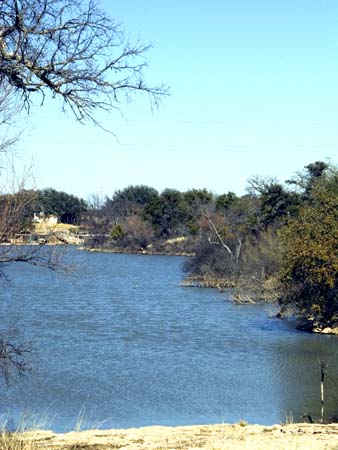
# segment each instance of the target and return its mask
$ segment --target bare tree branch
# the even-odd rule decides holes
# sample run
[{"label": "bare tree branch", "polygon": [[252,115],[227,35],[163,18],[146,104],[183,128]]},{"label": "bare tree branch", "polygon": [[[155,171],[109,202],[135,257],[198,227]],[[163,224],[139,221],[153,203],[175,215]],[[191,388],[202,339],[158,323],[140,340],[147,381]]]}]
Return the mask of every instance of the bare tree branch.
[{"label": "bare tree branch", "polygon": [[[225,243],[217,229],[217,228],[211,218],[207,216],[205,216],[208,222],[214,231],[217,237],[219,242],[218,242],[227,252],[232,258],[233,254],[233,253],[229,246]],[[210,240],[208,241],[211,243],[212,243]]]},{"label": "bare tree branch", "polygon": [[237,236],[236,236],[238,244],[236,248],[236,256],[235,254],[236,259],[236,263],[238,263],[240,257],[242,245],[242,240]]},{"label": "bare tree branch", "polygon": [[[47,268],[51,270],[62,272],[67,271],[69,268],[60,263],[59,258],[60,252],[55,251],[51,248],[45,246],[45,242],[32,245],[13,245],[12,242],[16,243],[19,235],[32,232],[32,223],[33,210],[36,198],[36,192],[25,187],[30,182],[31,174],[30,168],[25,167],[24,173],[19,175],[16,171],[16,161],[4,156],[2,159],[4,163],[2,178],[9,177],[8,184],[4,183],[2,187],[3,193],[0,192],[0,278],[6,278],[5,269],[8,265],[17,262],[30,264]],[[47,243],[49,236],[46,236]]]},{"label": "bare tree branch", "polygon": [[30,351],[28,344],[24,344],[18,345],[5,339],[1,337],[0,340],[0,372],[8,385],[10,380],[11,375],[17,374],[21,376],[29,370],[30,370],[30,366],[27,361],[27,355]]},{"label": "bare tree branch", "polygon": [[29,108],[31,93],[41,93],[42,103],[47,92],[62,99],[65,108],[69,108],[80,122],[84,122],[88,119],[96,123],[93,112],[98,109],[109,111],[118,107],[121,99],[129,101],[134,93],[140,92],[148,95],[152,105],[157,106],[162,96],[168,94],[168,89],[163,85],[150,87],[144,80],[144,69],[147,65],[146,54],[151,47],[138,41],[134,44],[129,43],[125,37],[121,26],[105,15],[99,8],[96,0],[89,0],[87,4],[79,0],[2,0],[0,7],[0,87],[14,87],[14,93],[21,92],[24,107]]}]

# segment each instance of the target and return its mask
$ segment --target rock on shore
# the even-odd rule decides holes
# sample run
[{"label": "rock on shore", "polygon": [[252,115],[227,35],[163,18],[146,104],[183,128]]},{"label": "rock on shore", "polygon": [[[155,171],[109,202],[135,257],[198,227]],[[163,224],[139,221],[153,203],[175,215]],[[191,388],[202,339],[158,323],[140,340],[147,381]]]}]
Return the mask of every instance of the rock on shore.
[{"label": "rock on shore", "polygon": [[323,334],[338,335],[338,324],[335,320],[335,322],[325,323],[317,319],[310,317],[311,318],[306,318],[300,321],[301,322],[297,325],[297,329],[308,332],[315,333]]}]

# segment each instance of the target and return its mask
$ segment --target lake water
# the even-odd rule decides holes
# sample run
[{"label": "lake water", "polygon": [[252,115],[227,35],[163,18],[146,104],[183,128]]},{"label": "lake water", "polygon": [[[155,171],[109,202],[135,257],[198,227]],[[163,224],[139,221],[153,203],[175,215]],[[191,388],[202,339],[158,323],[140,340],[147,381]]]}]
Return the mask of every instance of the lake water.
[{"label": "lake water", "polygon": [[327,415],[331,415],[338,405],[338,389],[337,338],[307,334],[296,330],[293,324],[273,318],[274,309],[268,305],[236,305],[229,299],[229,294],[207,289],[181,287],[183,258],[175,257],[90,253],[70,248],[65,258],[77,266],[73,274],[65,276],[54,274],[46,270],[22,264],[8,267],[9,283],[3,282],[0,309],[2,330],[18,340],[31,342],[32,352],[30,358],[33,369],[29,375],[15,381],[8,387],[1,385],[0,412],[9,418],[9,423],[15,426],[23,413],[28,422],[35,421],[37,425],[57,431],[71,430],[76,427],[89,428],[135,427],[155,424],[172,425],[236,422],[242,419],[252,423],[270,424],[284,421],[292,416],[294,421],[303,421],[302,414],[309,413],[318,419],[320,408],[320,359],[328,363],[326,392],[327,400]]}]

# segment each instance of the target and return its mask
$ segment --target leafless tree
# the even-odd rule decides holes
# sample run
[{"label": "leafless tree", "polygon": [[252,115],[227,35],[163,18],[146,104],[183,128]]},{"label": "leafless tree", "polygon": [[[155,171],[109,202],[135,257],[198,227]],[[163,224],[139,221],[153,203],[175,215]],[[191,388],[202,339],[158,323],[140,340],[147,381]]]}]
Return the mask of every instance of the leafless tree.
[{"label": "leafless tree", "polygon": [[[54,247],[45,246],[46,240],[42,243],[37,242],[32,245],[16,245],[19,235],[24,235],[30,225],[30,219],[29,212],[36,196],[34,191],[25,188],[29,180],[25,177],[21,178],[15,172],[15,168],[7,161],[11,159],[7,151],[11,148],[5,145],[0,151],[1,163],[0,174],[1,178],[7,177],[11,179],[11,185],[1,185],[0,196],[0,281],[9,281],[7,270],[9,265],[23,263],[46,268],[53,271],[68,272],[70,267],[62,262],[62,253]],[[27,358],[31,345],[23,342],[19,343],[11,337],[7,337],[7,331],[1,328],[0,333],[0,374],[7,384],[14,374],[21,376],[30,368]]]},{"label": "leafless tree", "polygon": [[210,226],[216,237],[216,240],[212,240],[209,235],[208,240],[210,244],[221,245],[222,247],[230,258],[232,262],[233,263],[238,264],[239,259],[241,254],[242,241],[239,236],[235,235],[232,231],[232,233],[235,237],[236,241],[237,241],[235,250],[232,250],[229,245],[227,245],[225,241],[222,237],[215,223],[210,216],[205,215],[205,218]]},{"label": "leafless tree", "polygon": [[80,122],[90,120],[96,123],[93,112],[98,109],[109,110],[119,107],[121,100],[129,100],[134,93],[138,92],[148,94],[153,105],[157,105],[163,95],[169,93],[165,86],[149,86],[144,79],[144,69],[147,64],[146,55],[151,46],[143,44],[139,41],[132,45],[125,36],[121,25],[105,15],[95,0],[84,1],[80,0],[2,0],[0,6],[0,89],[14,88],[13,95],[21,94],[22,104],[29,109],[32,93],[40,93],[42,103],[48,91],[53,97],[60,97],[65,108],[69,108]]},{"label": "leafless tree", "polygon": [[[55,253],[48,251],[44,245],[22,246],[9,245],[12,239],[22,228],[27,207],[33,198],[23,182],[11,171],[12,167],[5,164],[5,157],[17,141],[20,134],[7,127],[15,122],[15,117],[23,110],[29,111],[33,99],[38,99],[42,106],[47,95],[61,100],[63,110],[70,110],[81,124],[90,121],[99,125],[95,114],[98,110],[109,111],[120,108],[121,102],[130,101],[133,95],[138,93],[147,95],[152,106],[157,106],[163,96],[169,94],[165,85],[149,86],[145,81],[144,70],[147,65],[147,54],[151,47],[138,41],[133,44],[126,37],[120,24],[105,15],[95,0],[0,0],[0,180],[12,173],[14,184],[11,188],[0,186],[0,277],[5,277],[6,265],[21,262],[46,267],[53,270],[63,268],[55,258]],[[16,345],[4,338],[0,338],[0,370],[7,381],[12,368],[22,374],[26,368],[25,356],[27,347]]]},{"label": "leafless tree", "polygon": [[31,213],[34,202],[36,196],[35,191],[27,188],[30,181],[30,172],[27,168],[24,173],[18,174],[12,154],[4,150],[0,155],[0,160],[2,164],[0,168],[0,173],[1,179],[5,179],[0,188],[0,278],[6,279],[5,269],[9,264],[17,262],[23,262],[48,268],[54,270],[65,270],[57,257],[56,253],[51,249],[41,251],[45,244],[36,242],[35,245],[15,245],[18,241],[19,236],[23,237],[27,232],[31,232]]}]

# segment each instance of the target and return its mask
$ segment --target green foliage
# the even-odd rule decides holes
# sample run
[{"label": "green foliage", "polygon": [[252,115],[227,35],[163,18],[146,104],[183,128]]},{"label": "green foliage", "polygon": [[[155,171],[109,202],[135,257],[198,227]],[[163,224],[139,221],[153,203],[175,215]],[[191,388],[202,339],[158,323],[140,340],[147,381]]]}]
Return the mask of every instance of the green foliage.
[{"label": "green foliage", "polygon": [[302,195],[302,200],[306,200],[309,198],[312,188],[316,183],[320,179],[321,179],[332,169],[329,164],[321,161],[315,161],[317,162],[311,163],[304,167],[305,171],[297,173],[296,177],[286,181],[287,184],[296,186]]},{"label": "green foliage", "polygon": [[283,228],[281,235],[285,244],[285,252],[283,256],[283,264],[280,274],[283,291],[282,303],[294,305],[305,313],[314,313],[321,315],[325,321],[329,319],[338,311],[338,174],[336,169],[332,168],[329,173],[323,174],[312,181],[311,194],[300,210],[298,217],[291,220],[287,226]]},{"label": "green foliage", "polygon": [[189,222],[188,222],[186,226],[187,226],[187,230],[190,235],[193,236],[197,236],[199,232],[200,228],[199,224],[197,222],[193,221]]},{"label": "green foliage", "polygon": [[71,194],[68,194],[62,191],[57,191],[51,188],[36,191],[36,198],[33,204],[34,212],[42,212],[46,215],[56,215],[61,223],[72,224],[79,224],[80,220],[81,214],[87,210],[87,205],[83,200]]},{"label": "green foliage", "polygon": [[106,217],[110,217],[114,221],[120,221],[125,219],[125,218],[137,215],[142,215],[144,209],[149,203],[158,199],[159,194],[155,189],[144,185],[137,185],[133,186],[131,185],[124,189],[116,191],[111,199],[107,197],[101,211]]},{"label": "green foliage", "polygon": [[180,191],[172,189],[165,189],[158,198],[153,199],[145,208],[143,217],[151,223],[156,231],[158,236],[165,237],[175,236],[184,223],[188,213],[188,207],[183,195]]},{"label": "green foliage", "polygon": [[110,232],[110,236],[109,236],[112,241],[118,241],[122,239],[124,235],[124,232],[122,227],[121,224],[115,224],[112,228]]},{"label": "green foliage", "polygon": [[259,221],[263,226],[265,231],[269,225],[281,226],[285,222],[287,217],[296,213],[299,202],[297,194],[286,191],[282,185],[278,183],[272,183],[267,185],[261,193],[259,200],[259,204],[258,217]]},{"label": "green foliage", "polygon": [[36,197],[35,191],[23,190],[13,194],[5,194],[0,196],[0,228],[4,234],[3,237],[7,238],[16,234],[17,233],[28,231],[32,224],[33,213],[32,208],[32,204]]},{"label": "green foliage", "polygon": [[259,200],[255,196],[249,195],[245,195],[236,198],[235,201],[230,204],[228,208],[223,214],[229,224],[236,227],[242,234],[258,232],[259,226],[259,220],[257,211],[259,210]]},{"label": "green foliage", "polygon": [[307,170],[308,174],[308,178],[309,180],[313,180],[322,176],[325,170],[326,171],[329,167],[330,166],[326,163],[321,161],[316,161],[316,162],[308,164],[305,168]]},{"label": "green foliage", "polygon": [[200,226],[199,222],[202,216],[209,210],[213,208],[213,194],[205,189],[192,189],[183,193],[183,200],[185,203],[185,216],[183,225],[185,226],[186,232],[192,236],[197,236],[199,231]]},{"label": "green foliage", "polygon": [[127,201],[136,203],[140,205],[144,206],[148,204],[153,200],[157,198],[159,194],[157,190],[151,187],[144,185],[131,185],[124,189],[116,191],[113,196],[112,199],[113,202]]},{"label": "green foliage", "polygon": [[227,211],[234,204],[238,198],[235,193],[231,192],[228,192],[228,193],[220,195],[216,198],[215,207],[216,205],[216,211],[223,212]]},{"label": "green foliage", "polygon": [[252,180],[250,194],[239,197],[225,194],[216,198],[215,207],[218,214],[209,215],[210,220],[200,224],[199,237],[196,244],[196,256],[186,263],[186,269],[190,275],[215,276],[227,278],[233,277],[243,286],[250,287],[254,282],[263,287],[269,285],[275,290],[277,275],[280,281],[281,291],[281,303],[291,305],[305,314],[315,314],[326,320],[338,313],[338,170],[319,161],[305,167],[305,172],[296,178],[296,190],[292,191],[276,181],[271,179],[256,178]]},{"label": "green foliage", "polygon": [[282,258],[283,244],[278,233],[270,227],[265,231],[263,231],[257,235],[254,234],[250,235],[247,234],[243,243],[243,250],[239,269],[242,276],[255,279],[262,282],[265,280],[275,276],[276,272],[280,269]]},{"label": "green foliage", "polygon": [[191,207],[195,209],[196,208],[206,207],[208,205],[213,201],[213,197],[212,193],[205,189],[192,189],[183,193],[183,197],[187,204]]}]

